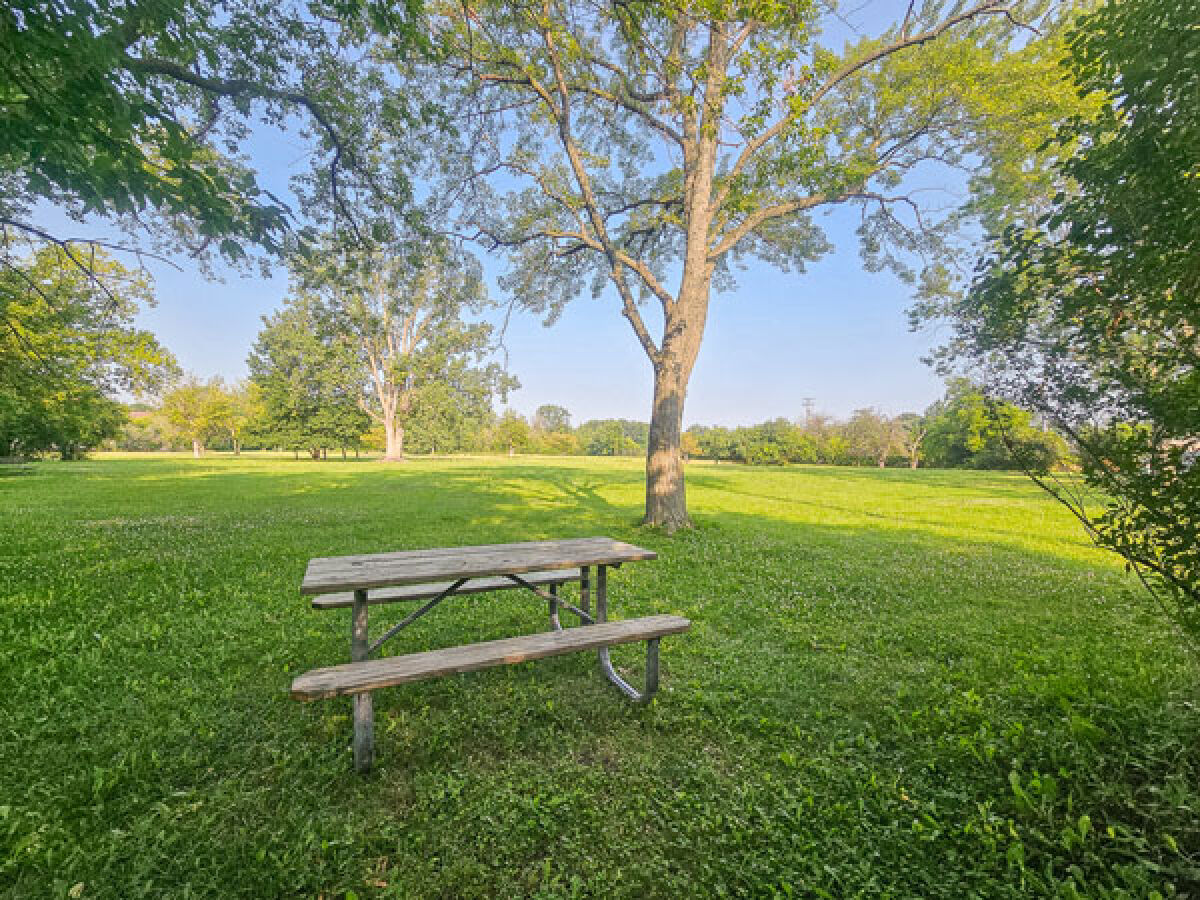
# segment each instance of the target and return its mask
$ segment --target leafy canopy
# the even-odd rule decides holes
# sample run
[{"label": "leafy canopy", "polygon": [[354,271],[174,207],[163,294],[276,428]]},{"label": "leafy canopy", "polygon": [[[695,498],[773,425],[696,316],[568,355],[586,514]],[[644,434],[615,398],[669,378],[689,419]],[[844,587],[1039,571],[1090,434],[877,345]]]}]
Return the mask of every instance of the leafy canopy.
[{"label": "leafy canopy", "polygon": [[313,167],[310,196],[327,200],[327,216],[350,217],[356,194],[368,194],[401,205],[410,194],[402,164],[383,166],[360,146],[369,132],[373,147],[391,147],[398,162],[406,157],[394,137],[420,118],[420,104],[383,91],[383,75],[360,55],[368,34],[385,36],[393,46],[420,51],[419,3],[390,4],[352,0],[301,2],[254,0],[156,0],[131,4],[116,0],[18,0],[0,9],[0,194],[0,262],[6,262],[12,241],[65,240],[37,225],[37,202],[48,202],[79,218],[99,215],[136,232],[150,232],[164,249],[240,261],[253,245],[277,251],[294,223],[294,211],[264,187],[241,153],[255,121],[277,128],[304,122],[312,139]]},{"label": "leafy canopy", "polygon": [[439,9],[448,105],[460,115],[466,156],[446,159],[473,234],[489,247],[507,249],[515,266],[507,284],[527,306],[552,316],[589,283],[597,292],[611,281],[652,360],[661,349],[641,322],[640,301],[657,300],[669,319],[681,300],[680,268],[695,262],[704,286],[729,287],[736,265],[755,258],[794,272],[831,248],[810,212],[824,206],[849,202],[862,208],[860,236],[867,264],[912,274],[913,260],[933,261],[960,218],[938,213],[955,205],[919,189],[932,172],[991,173],[976,180],[975,216],[999,205],[996,193],[1025,191],[1038,174],[1021,170],[1050,125],[1077,101],[1054,62],[1059,32],[1048,18],[1044,40],[1013,24],[1015,19],[1042,20],[1043,7],[987,1],[967,6],[926,3],[901,21],[836,49],[821,41],[821,8],[812,3],[600,3],[494,4]]}]

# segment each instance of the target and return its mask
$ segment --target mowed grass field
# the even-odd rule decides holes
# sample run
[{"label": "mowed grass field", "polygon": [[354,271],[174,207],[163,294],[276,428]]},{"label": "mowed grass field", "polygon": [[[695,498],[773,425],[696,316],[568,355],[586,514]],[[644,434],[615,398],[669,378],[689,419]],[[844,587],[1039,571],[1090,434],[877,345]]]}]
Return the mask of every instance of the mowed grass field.
[{"label": "mowed grass field", "polygon": [[[32,474],[0,477],[0,894],[9,897],[851,897],[1200,896],[1200,718],[1197,667],[1115,560],[1092,549],[1078,525],[1020,476],[966,472],[690,465],[687,477],[696,530],[671,537],[638,526],[643,487],[640,461],[534,458],[417,460],[405,465],[184,457],[37,464]],[[614,618],[671,612],[693,619],[691,633],[663,640],[663,689],[651,707],[635,708],[599,675],[593,654],[578,654],[376,692],[376,770],[366,779],[351,772],[349,700],[296,704],[287,689],[297,672],[348,659],[349,611],[314,612],[296,590],[310,556],[603,534],[657,550],[659,560],[624,566],[609,579]],[[395,654],[545,629],[543,601],[513,591],[450,600],[386,647]],[[641,677],[641,645],[613,651],[632,682]],[[374,607],[375,633],[408,608]]]}]

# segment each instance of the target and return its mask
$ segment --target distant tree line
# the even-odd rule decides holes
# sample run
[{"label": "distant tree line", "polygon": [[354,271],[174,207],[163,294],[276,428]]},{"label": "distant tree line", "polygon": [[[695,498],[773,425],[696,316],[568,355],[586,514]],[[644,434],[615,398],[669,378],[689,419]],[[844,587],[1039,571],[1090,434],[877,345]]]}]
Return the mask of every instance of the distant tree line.
[{"label": "distant tree line", "polygon": [[[951,380],[944,396],[923,412],[889,416],[875,409],[858,409],[845,422],[815,412],[798,421],[779,418],[748,427],[693,426],[685,432],[683,444],[687,458],[758,465],[813,464],[889,467],[919,467],[1049,471],[1070,462],[1070,448],[1061,436],[1036,424],[1031,413],[1016,406],[991,402],[968,380]],[[218,378],[203,383],[190,376],[165,393],[160,408],[137,407],[112,447],[129,450],[190,449],[198,456],[208,449],[292,449],[320,459],[333,449],[341,454],[384,451],[385,437],[353,403],[316,404],[307,424],[295,432],[282,432],[263,391],[254,380],[228,385]],[[416,454],[460,452],[641,457],[646,451],[649,423],[620,419],[593,419],[572,428],[569,410],[557,405],[542,405],[530,419],[510,409],[498,415],[489,408],[475,408],[467,415],[449,405],[427,404],[409,419],[407,445]]]},{"label": "distant tree line", "polygon": [[952,380],[944,398],[931,405],[924,414],[906,413],[892,417],[870,408],[857,410],[843,423],[821,414],[811,414],[796,423],[782,418],[755,425],[734,428],[694,426],[685,433],[684,449],[690,457],[764,465],[792,463],[953,468],[1050,470],[1068,461],[1068,445],[1059,435],[1034,427],[1030,412],[1008,404],[991,404],[968,380]]}]

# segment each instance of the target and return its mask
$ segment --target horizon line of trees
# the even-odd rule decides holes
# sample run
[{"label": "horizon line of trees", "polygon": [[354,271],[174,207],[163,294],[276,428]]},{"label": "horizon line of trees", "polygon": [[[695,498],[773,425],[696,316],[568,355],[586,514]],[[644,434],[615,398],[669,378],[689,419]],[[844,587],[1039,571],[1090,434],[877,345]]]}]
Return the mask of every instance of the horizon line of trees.
[{"label": "horizon line of trees", "polygon": [[[991,403],[967,378],[949,381],[945,395],[920,414],[910,412],[891,417],[874,408],[861,408],[844,420],[812,411],[796,421],[781,417],[745,427],[692,425],[683,435],[687,458],[755,465],[816,464],[850,466],[960,468],[1049,471],[1069,463],[1073,454],[1059,434],[1035,424],[1031,412],[1012,405]],[[165,393],[157,410],[143,403],[108,446],[126,451],[191,449],[197,457],[209,449],[238,452],[242,449],[292,450],[314,459],[326,458],[330,450],[341,454],[386,451],[383,429],[350,406],[338,414],[316,410],[307,425],[285,435],[275,427],[263,392],[253,380],[228,384],[218,377],[203,383],[191,375]],[[529,419],[515,411],[476,410],[470,421],[455,420],[444,410],[429,408],[409,419],[407,447],[415,455],[462,452],[639,457],[646,452],[649,423],[617,418],[591,419],[573,427],[568,409],[545,403]]]}]

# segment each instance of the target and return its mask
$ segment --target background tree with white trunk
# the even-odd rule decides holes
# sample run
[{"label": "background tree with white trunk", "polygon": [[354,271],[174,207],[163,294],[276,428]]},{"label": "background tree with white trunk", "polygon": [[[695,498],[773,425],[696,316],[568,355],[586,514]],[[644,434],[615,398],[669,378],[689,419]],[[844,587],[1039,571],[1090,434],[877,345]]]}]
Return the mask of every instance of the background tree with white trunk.
[{"label": "background tree with white trunk", "polygon": [[326,333],[343,347],[352,368],[350,379],[360,385],[357,404],[385,434],[385,460],[403,460],[406,428],[415,417],[455,409],[476,417],[490,409],[492,396],[516,388],[516,381],[486,359],[492,350],[492,327],[485,322],[469,322],[463,317],[482,312],[489,302],[478,262],[446,240],[425,240],[384,250],[346,249],[328,245],[322,253],[294,259],[294,298],[311,306]]}]

